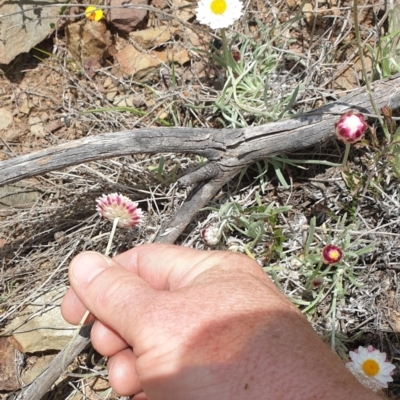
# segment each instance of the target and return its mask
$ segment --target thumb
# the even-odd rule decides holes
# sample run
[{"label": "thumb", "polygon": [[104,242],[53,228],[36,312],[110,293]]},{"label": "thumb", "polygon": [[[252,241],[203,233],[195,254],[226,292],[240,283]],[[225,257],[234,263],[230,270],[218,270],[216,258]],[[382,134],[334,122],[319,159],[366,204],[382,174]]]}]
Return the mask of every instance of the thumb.
[{"label": "thumb", "polygon": [[84,252],[75,257],[72,261],[69,268],[69,277],[72,289],[83,304],[96,318],[116,331],[127,341],[131,342],[135,333],[132,329],[140,329],[140,321],[146,321],[145,315],[149,313],[149,303],[154,296],[154,291],[146,281],[126,269],[110,258],[95,252]]}]

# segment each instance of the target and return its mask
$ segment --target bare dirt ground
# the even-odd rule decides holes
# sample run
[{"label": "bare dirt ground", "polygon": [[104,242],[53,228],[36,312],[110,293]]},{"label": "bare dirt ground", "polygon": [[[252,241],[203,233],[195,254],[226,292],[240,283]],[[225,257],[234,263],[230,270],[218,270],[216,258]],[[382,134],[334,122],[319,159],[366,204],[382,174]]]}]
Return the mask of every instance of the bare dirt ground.
[{"label": "bare dirt ground", "polygon": [[[224,219],[222,206],[231,203],[242,206],[241,217],[249,219],[260,203],[291,208],[265,220],[266,228],[258,240],[242,225],[228,227],[220,244],[212,248],[243,252],[256,259],[284,292],[304,310],[316,301],[306,314],[318,332],[332,344],[332,328],[336,329],[335,350],[341,356],[358,346],[371,344],[383,351],[397,367],[388,393],[394,398],[400,397],[399,303],[397,279],[400,266],[399,239],[399,179],[386,159],[382,134],[374,118],[368,121],[376,130],[376,144],[367,134],[367,143],[352,148],[347,169],[317,164],[299,168],[289,163],[282,163],[282,173],[288,185],[284,186],[269,163],[257,163],[227,184],[209,206],[216,209],[201,211],[176,243],[201,249],[212,249],[201,239],[201,230]],[[160,66],[145,68],[140,74],[128,75],[122,71],[115,54],[133,39],[110,30],[111,43],[101,60],[72,58],[67,30],[73,19],[63,23],[54,35],[0,70],[0,107],[12,111],[13,123],[8,129],[0,132],[0,161],[87,136],[146,127],[173,126],[220,128],[268,123],[271,119],[242,114],[234,126],[220,107],[215,107],[225,82],[225,71],[206,54],[212,41],[218,48],[218,35],[199,25],[192,15],[184,24],[177,24],[175,34],[152,49],[160,52],[186,50],[188,59],[181,63],[164,61]],[[176,179],[205,160],[190,155],[169,153],[152,156],[128,156],[88,163],[24,180],[0,189],[0,250],[1,262],[0,289],[0,325],[3,329],[34,297],[48,289],[68,286],[67,266],[72,257],[83,250],[105,251],[110,225],[95,213],[95,199],[104,193],[120,192],[139,202],[146,214],[146,224],[133,231],[118,230],[111,252],[116,254],[143,243],[150,243],[188,195],[188,190],[176,188]],[[267,26],[271,41],[270,46],[278,55],[276,66],[270,73],[269,84],[273,95],[290,93],[300,84],[298,98],[286,116],[314,109],[364,85],[359,54],[355,41],[351,2],[337,0],[313,2],[301,12],[296,0],[266,2],[253,0],[246,3],[246,17],[249,23],[235,26],[240,36],[234,38],[233,50],[239,51],[250,35],[262,40]],[[104,359],[83,355],[68,369],[68,373],[88,374],[86,378],[63,375],[46,399],[112,398],[104,371]],[[322,272],[322,280],[309,287],[311,271],[302,261],[313,216],[317,226],[310,244],[311,253],[329,240],[346,245],[352,253],[371,245],[371,249],[356,258],[349,274],[341,277],[339,286],[335,270]],[[389,23],[385,1],[361,1],[359,19],[364,45],[378,50]],[[340,164],[345,148],[335,140],[322,146],[286,156],[295,160],[324,160]],[[172,25],[171,19],[152,11],[140,29]],[[371,77],[379,79],[379,59],[367,52],[365,60]],[[54,353],[27,354],[19,367],[26,369],[40,358]],[[165,13],[172,12],[168,2],[158,1],[152,5]],[[138,46],[139,51],[146,54],[151,50]],[[281,43],[285,44],[285,51],[278,50]],[[234,30],[226,33],[233,38]]]}]

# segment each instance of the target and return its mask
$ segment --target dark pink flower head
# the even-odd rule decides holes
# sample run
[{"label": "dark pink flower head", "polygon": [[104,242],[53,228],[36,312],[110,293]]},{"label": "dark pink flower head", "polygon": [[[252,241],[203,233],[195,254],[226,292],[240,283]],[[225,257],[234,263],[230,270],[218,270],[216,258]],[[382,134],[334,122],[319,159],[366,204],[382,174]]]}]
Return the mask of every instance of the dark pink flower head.
[{"label": "dark pink flower head", "polygon": [[323,263],[332,265],[337,263],[342,260],[343,254],[343,253],[340,247],[331,244],[327,244],[329,245],[324,246],[321,252],[321,258]]},{"label": "dark pink flower head", "polygon": [[349,111],[342,115],[337,123],[335,123],[335,128],[337,139],[347,144],[355,143],[363,139],[368,126],[362,114],[358,113],[354,113],[353,111]]},{"label": "dark pink flower head", "polygon": [[112,222],[118,217],[118,226],[124,228],[134,227],[140,224],[143,219],[143,211],[138,207],[138,203],[133,202],[127,196],[116,193],[105,195],[104,193],[101,198],[96,199],[96,209],[100,214],[102,216]]}]

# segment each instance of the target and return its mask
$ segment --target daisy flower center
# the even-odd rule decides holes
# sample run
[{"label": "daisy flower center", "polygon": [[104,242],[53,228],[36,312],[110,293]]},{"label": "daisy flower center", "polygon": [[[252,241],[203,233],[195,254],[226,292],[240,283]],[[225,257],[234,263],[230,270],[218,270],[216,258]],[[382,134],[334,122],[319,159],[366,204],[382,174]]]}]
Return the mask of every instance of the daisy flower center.
[{"label": "daisy flower center", "polygon": [[329,256],[334,260],[336,261],[336,260],[340,259],[341,256],[338,250],[334,249],[329,252]]},{"label": "daisy flower center", "polygon": [[374,360],[372,359],[368,359],[362,364],[362,368],[365,374],[372,377],[372,376],[376,376],[379,372],[380,368],[378,363]]},{"label": "daisy flower center", "polygon": [[213,0],[210,5],[210,10],[211,8],[212,13],[219,15],[223,15],[227,8],[227,2],[224,0]]}]

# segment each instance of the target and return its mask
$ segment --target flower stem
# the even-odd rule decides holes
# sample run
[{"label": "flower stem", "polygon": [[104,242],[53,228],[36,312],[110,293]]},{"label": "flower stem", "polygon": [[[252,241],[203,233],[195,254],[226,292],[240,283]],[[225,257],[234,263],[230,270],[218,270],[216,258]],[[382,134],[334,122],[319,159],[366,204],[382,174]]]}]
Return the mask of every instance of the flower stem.
[{"label": "flower stem", "polygon": [[342,163],[342,167],[345,167],[347,164],[348,159],[351,145],[349,144],[351,143],[346,143],[345,151]]},{"label": "flower stem", "polygon": [[[70,341],[67,346],[65,353],[62,360],[62,368],[64,371],[66,367],[65,362],[67,356],[69,352],[71,346],[75,340],[78,335],[80,330],[84,324],[90,313],[90,311],[86,310],[75,331]],[[108,256],[110,252],[113,239],[115,235],[116,229],[119,221],[118,217],[113,220],[113,225],[110,234],[107,246],[105,253],[106,256]]]},{"label": "flower stem", "polygon": [[228,43],[226,36],[225,29],[221,29],[221,34],[223,53],[223,57],[226,64],[226,68],[232,66],[232,56],[229,50]]},{"label": "flower stem", "polygon": [[119,220],[119,218],[118,217],[113,220],[113,224],[112,229],[110,233],[109,239],[106,250],[105,251],[105,255],[108,256],[110,252],[112,243],[116,230]]},{"label": "flower stem", "polygon": [[386,138],[389,140],[390,136],[387,126],[384,122],[382,118],[379,110],[373,97],[366,67],[365,63],[364,54],[364,49],[361,41],[361,37],[359,29],[358,14],[358,0],[353,0],[353,14],[355,34],[361,63],[363,76],[372,107],[381,126],[384,132]]}]

